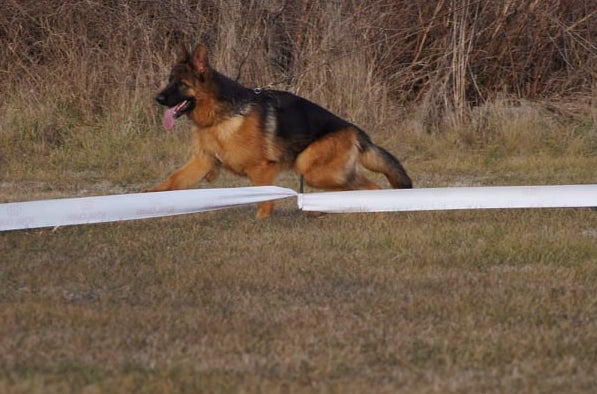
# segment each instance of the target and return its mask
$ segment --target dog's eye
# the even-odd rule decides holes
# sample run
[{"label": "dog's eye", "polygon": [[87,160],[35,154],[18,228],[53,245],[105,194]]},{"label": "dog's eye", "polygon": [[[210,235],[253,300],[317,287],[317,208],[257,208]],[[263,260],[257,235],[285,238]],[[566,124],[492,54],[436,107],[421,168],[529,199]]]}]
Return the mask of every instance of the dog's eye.
[{"label": "dog's eye", "polygon": [[186,90],[190,88],[190,85],[187,83],[183,81],[182,80],[179,85],[181,89]]}]

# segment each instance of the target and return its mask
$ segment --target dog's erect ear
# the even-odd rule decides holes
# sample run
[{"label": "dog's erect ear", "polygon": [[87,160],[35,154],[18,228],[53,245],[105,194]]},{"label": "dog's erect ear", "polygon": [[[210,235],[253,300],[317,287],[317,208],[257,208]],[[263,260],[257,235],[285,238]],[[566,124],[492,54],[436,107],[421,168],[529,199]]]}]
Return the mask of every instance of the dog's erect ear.
[{"label": "dog's erect ear", "polygon": [[208,57],[208,51],[206,47],[202,44],[198,44],[195,48],[192,55],[192,62],[193,66],[197,72],[202,73],[206,72],[209,68]]},{"label": "dog's erect ear", "polygon": [[189,61],[190,57],[188,46],[185,41],[181,41],[179,42],[178,55],[178,63],[183,63]]}]

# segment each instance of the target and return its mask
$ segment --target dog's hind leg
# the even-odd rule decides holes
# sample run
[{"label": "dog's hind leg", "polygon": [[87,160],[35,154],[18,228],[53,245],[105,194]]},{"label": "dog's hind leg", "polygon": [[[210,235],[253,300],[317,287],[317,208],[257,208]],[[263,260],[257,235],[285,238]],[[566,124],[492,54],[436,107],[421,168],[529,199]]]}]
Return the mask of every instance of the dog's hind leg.
[{"label": "dog's hind leg", "polygon": [[163,182],[145,191],[152,192],[172,190],[187,189],[194,187],[197,184],[208,174],[215,168],[215,160],[208,155],[194,154],[188,162],[182,167],[173,173]]},{"label": "dog's hind leg", "polygon": [[303,175],[306,183],[310,186],[320,189],[335,191],[339,191],[363,189],[381,189],[379,185],[365,177],[358,168],[359,152],[356,140],[357,130],[349,128],[331,134],[313,143],[302,152],[297,158],[295,165],[296,172]]}]

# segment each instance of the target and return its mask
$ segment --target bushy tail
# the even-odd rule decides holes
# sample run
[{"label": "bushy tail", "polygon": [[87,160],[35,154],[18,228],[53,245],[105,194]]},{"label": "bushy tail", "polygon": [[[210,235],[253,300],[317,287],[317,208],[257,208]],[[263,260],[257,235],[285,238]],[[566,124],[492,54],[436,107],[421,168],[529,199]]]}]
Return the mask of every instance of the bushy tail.
[{"label": "bushy tail", "polygon": [[412,182],[406,171],[397,158],[384,149],[374,144],[364,132],[361,132],[359,136],[360,152],[360,163],[366,168],[372,171],[384,174],[393,188],[412,188]]}]

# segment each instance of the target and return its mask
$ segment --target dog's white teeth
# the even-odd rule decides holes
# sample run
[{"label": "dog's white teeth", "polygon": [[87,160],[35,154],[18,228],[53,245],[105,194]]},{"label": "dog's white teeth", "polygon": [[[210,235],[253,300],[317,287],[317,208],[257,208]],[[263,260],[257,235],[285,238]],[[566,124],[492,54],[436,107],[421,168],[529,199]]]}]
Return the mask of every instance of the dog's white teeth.
[{"label": "dog's white teeth", "polygon": [[176,105],[173,109],[174,109],[175,118],[176,118],[181,115],[181,113],[185,110],[189,103],[189,101],[187,100],[185,100],[180,103]]}]

